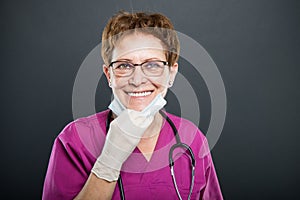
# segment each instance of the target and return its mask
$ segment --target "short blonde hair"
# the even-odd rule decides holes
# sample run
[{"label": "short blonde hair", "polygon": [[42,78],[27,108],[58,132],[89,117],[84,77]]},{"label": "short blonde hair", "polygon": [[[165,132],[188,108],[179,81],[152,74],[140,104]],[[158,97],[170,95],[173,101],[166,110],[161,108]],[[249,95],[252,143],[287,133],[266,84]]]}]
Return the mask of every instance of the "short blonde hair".
[{"label": "short blonde hair", "polygon": [[132,13],[121,11],[109,19],[109,20],[103,31],[102,36],[102,44],[101,53],[104,63],[108,66],[112,61],[112,53],[118,40],[122,37],[125,32],[130,31],[135,31],[147,34],[150,34],[160,39],[166,49],[166,57],[169,64],[171,67],[178,60],[180,48],[180,45],[177,34],[171,21],[165,16],[161,14],[157,13],[152,13],[140,12]]}]

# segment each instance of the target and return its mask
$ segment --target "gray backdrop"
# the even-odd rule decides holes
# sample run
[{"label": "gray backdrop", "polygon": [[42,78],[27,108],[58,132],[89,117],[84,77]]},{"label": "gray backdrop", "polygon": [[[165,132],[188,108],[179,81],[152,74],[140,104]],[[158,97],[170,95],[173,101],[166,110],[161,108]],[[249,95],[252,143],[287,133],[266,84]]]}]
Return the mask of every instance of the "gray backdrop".
[{"label": "gray backdrop", "polygon": [[[300,159],[298,142],[300,138],[297,126],[299,122],[299,74],[300,26],[299,1],[261,0],[238,1],[234,0],[189,0],[147,1],[143,0],[127,1],[123,0],[102,2],[98,1],[44,1],[34,0],[20,1],[15,0],[11,1],[1,1],[1,24],[1,140],[1,195],[8,195],[9,199],[40,199],[48,161],[54,139],[64,126],[72,120],[72,90],[77,71],[85,57],[101,40],[101,32],[108,18],[118,10],[141,10],[162,12],[172,20],[177,30],[190,36],[204,47],[216,63],[222,76],[227,94],[227,114],[224,128],[220,137],[212,152],[220,183],[225,199],[297,199],[298,193]],[[201,113],[200,130],[206,131],[209,123],[210,115],[210,102],[207,89],[200,75],[196,75],[186,60],[180,59],[180,72],[190,78],[200,103]],[[104,86],[106,81],[102,78],[99,83],[102,93],[96,93],[96,111],[104,110],[109,102],[109,89]],[[169,93],[167,110],[176,114],[180,111],[174,94]]]}]

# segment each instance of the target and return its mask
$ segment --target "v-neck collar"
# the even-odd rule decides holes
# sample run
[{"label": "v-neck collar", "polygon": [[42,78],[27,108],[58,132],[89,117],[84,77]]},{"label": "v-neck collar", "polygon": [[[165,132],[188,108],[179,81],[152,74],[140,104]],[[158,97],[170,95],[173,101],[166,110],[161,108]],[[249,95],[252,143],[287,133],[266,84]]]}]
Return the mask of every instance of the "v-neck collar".
[{"label": "v-neck collar", "polygon": [[172,131],[169,124],[168,123],[164,117],[163,119],[163,123],[158,137],[153,151],[151,157],[149,161],[146,159],[145,155],[141,152],[139,148],[137,146],[134,150],[133,153],[139,154],[142,158],[143,156],[143,161],[147,163],[147,164],[152,162],[154,156],[157,154],[157,150],[161,149],[163,147],[169,142],[170,142],[172,138],[170,138],[166,135],[171,132],[170,131],[170,130]]}]

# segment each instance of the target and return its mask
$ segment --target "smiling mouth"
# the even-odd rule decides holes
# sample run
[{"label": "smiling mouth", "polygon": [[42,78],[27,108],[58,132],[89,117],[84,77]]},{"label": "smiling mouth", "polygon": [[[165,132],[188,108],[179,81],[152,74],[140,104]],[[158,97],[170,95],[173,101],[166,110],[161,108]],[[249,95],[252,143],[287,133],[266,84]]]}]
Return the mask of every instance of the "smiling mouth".
[{"label": "smiling mouth", "polygon": [[135,97],[143,97],[151,95],[153,91],[146,91],[142,92],[130,92],[126,93],[130,96]]}]

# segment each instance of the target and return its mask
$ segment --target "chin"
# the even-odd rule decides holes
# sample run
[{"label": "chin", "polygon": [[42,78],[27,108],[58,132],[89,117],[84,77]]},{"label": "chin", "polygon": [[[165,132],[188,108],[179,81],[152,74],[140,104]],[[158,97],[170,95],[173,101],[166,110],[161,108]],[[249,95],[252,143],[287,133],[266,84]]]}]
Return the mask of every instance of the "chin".
[{"label": "chin", "polygon": [[155,96],[150,96],[148,97],[137,98],[135,97],[131,97],[131,100],[127,101],[130,103],[127,104],[127,108],[130,109],[138,111],[141,111],[147,107],[153,100]]},{"label": "chin", "polygon": [[129,106],[126,108],[137,111],[142,111],[145,107],[146,109],[146,105],[140,105],[136,106]]}]

